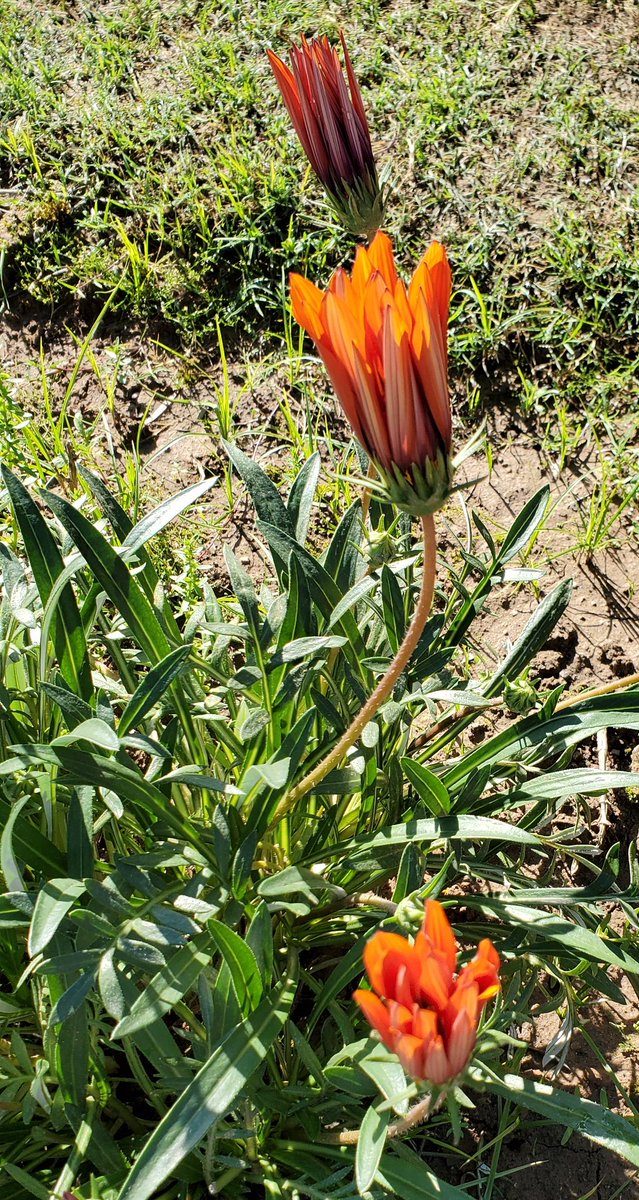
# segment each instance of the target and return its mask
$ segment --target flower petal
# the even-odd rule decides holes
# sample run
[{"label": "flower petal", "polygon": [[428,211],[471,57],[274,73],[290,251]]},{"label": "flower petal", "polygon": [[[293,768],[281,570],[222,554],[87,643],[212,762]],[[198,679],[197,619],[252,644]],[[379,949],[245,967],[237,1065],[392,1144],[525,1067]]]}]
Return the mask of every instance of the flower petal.
[{"label": "flower petal", "polygon": [[423,1064],[423,1077],[436,1085],[440,1085],[446,1082],[453,1076],[442,1038],[438,1035],[424,1051]]},{"label": "flower petal", "polygon": [[418,973],[414,950],[406,938],[394,933],[378,932],[366,943],[363,956],[365,968],[372,987],[381,996],[391,999],[395,999],[397,974],[401,966],[406,966],[410,978],[416,978]]},{"label": "flower petal", "polygon": [[425,914],[422,930],[429,940],[433,948],[437,950],[443,955],[452,976],[456,970],[457,960],[457,945],[454,933],[443,906],[437,900],[427,899],[425,907]]},{"label": "flower petal", "polygon": [[386,1045],[392,1049],[393,1039],[390,1032],[390,1020],[387,1008],[373,992],[363,989],[358,989],[352,996],[364,1014],[371,1027],[378,1032]]}]

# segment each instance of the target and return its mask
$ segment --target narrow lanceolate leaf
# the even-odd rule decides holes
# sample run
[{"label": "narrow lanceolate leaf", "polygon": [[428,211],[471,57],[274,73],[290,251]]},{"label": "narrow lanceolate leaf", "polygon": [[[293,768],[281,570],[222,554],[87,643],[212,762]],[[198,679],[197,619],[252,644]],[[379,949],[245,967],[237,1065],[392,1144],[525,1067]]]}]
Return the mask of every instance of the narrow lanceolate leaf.
[{"label": "narrow lanceolate leaf", "polygon": [[212,1125],[228,1113],[261,1064],[283,1026],[295,996],[295,980],[290,975],[268,999],[264,1000],[250,1018],[232,1030],[217,1048],[147,1140],[142,1151],[129,1173],[118,1195],[118,1200],[147,1200],[173,1173],[175,1169],[194,1148],[199,1145]]},{"label": "narrow lanceolate leaf", "polygon": [[169,686],[185,667],[191,649],[189,645],[179,647],[171,652],[160,662],[147,673],[122,713],[118,726],[118,735],[123,738],[133,727],[140,728],[140,723],[146,715],[162,697]]},{"label": "narrow lanceolate leaf", "polygon": [[[49,877],[63,874],[66,868],[65,858],[46,836],[24,815],[16,813],[12,832],[9,836],[12,853],[40,874]],[[9,802],[0,794],[0,827],[5,831],[13,810]],[[12,774],[24,765],[16,758],[6,760],[2,765],[2,774]]]},{"label": "narrow lanceolate leaf", "polygon": [[601,937],[591,930],[578,925],[552,913],[546,913],[498,898],[481,896],[476,904],[479,909],[501,916],[502,920],[507,921],[531,931],[534,937],[557,944],[557,952],[571,953],[579,958],[589,959],[596,963],[604,962],[635,974],[639,974],[639,954],[630,947],[626,948],[618,941]]},{"label": "narrow lanceolate leaf", "polygon": [[579,768],[533,776],[529,779],[517,784],[516,788],[507,794],[508,804],[513,805],[533,799],[548,799],[557,800],[565,796],[592,795],[604,793],[610,790],[630,788],[639,789],[639,772],[604,770],[589,768]]},{"label": "narrow lanceolate leaf", "polygon": [[355,1177],[358,1190],[361,1196],[368,1192],[374,1181],[384,1148],[390,1117],[390,1110],[381,1108],[377,1105],[371,1105],[366,1111],[361,1124],[355,1159]]},{"label": "narrow lanceolate leaf", "polygon": [[316,451],[309,458],[300,470],[290,490],[287,506],[288,517],[293,526],[292,533],[301,546],[305,542],[321,464],[320,454]]},{"label": "narrow lanceolate leaf", "polygon": [[124,619],[136,640],[152,663],[157,663],[169,654],[171,647],[157,614],[147,597],[121,557],[106,539],[84,515],[62,497],[45,492],[43,498],[61,522],[101,586]]},{"label": "narrow lanceolate leaf", "polygon": [[[42,604],[45,607],[58,576],[64,571],[64,563],[57,545],[39,509],[23,485],[8,468],[2,466],[2,477],[10,497]],[[67,583],[61,590],[52,624],[52,640],[63,678],[72,691],[87,702],[92,699],[93,689],[85,636],[78,608],[71,585]]]},{"label": "narrow lanceolate leaf", "polygon": [[243,480],[249,492],[259,518],[272,524],[287,534],[293,534],[291,518],[276,487],[258,464],[233,444],[223,441],[223,445],[229,458]]},{"label": "narrow lanceolate leaf", "polygon": [[493,737],[459,760],[442,778],[450,791],[473,772],[485,765],[517,761],[530,751],[537,750],[544,758],[561,753],[602,729],[612,727],[639,729],[639,689],[634,688],[624,692],[584,699],[544,720],[537,714],[526,718]]},{"label": "narrow lanceolate leaf", "polygon": [[132,804],[162,821],[189,844],[200,841],[195,830],[186,818],[181,817],[164,793],[133,770],[123,765],[119,761],[65,747],[27,744],[13,747],[15,757],[0,765],[0,776],[19,766],[26,766],[41,763],[65,770],[74,784],[88,784],[109,789]]},{"label": "narrow lanceolate leaf", "polygon": [[446,787],[442,780],[426,767],[417,761],[404,756],[401,760],[402,769],[422,800],[435,817],[446,815],[450,810],[450,798]]},{"label": "narrow lanceolate leaf", "polygon": [[47,882],[37,895],[29,933],[28,946],[29,953],[32,958],[47,946],[67,912],[83,893],[85,888],[81,880],[66,878],[53,878]]},{"label": "narrow lanceolate leaf", "polygon": [[482,689],[483,694],[488,697],[496,695],[505,681],[515,679],[545,644],[569,604],[573,589],[572,579],[562,581],[554,590],[547,595],[534,612],[514,646]]},{"label": "narrow lanceolate leaf", "polygon": [[543,844],[537,836],[519,827],[495,819],[460,815],[456,817],[416,820],[387,827],[372,835],[363,834],[336,845],[322,847],[316,854],[301,861],[307,862],[346,855],[352,860],[372,853],[403,846],[410,842],[448,840],[497,840],[521,845],[530,844]]},{"label": "narrow lanceolate leaf", "polygon": [[145,987],[133,1005],[129,1014],[121,1019],[112,1034],[112,1038],[130,1036],[161,1018],[189,991],[196,986],[200,973],[210,964],[211,954],[207,949],[211,940],[207,933],[202,933],[176,951]]},{"label": "narrow lanceolate leaf", "polygon": [[497,561],[502,564],[509,562],[523,549],[544,518],[548,504],[550,493],[548,485],[544,484],[528,501],[514,522],[505,538],[498,555]]},{"label": "narrow lanceolate leaf", "polygon": [[471,1076],[477,1084],[500,1096],[540,1114],[549,1120],[575,1131],[639,1167],[639,1131],[631,1121],[614,1113],[595,1102],[562,1090],[515,1075],[509,1074],[499,1077],[483,1066],[471,1070]]},{"label": "narrow lanceolate leaf", "polygon": [[122,552],[125,559],[132,557],[149,541],[180,515],[184,510],[199,499],[217,483],[217,477],[209,477],[194,484],[165,500],[140,520],[127,534],[122,543]]},{"label": "narrow lanceolate leaf", "polygon": [[396,1197],[400,1197],[404,1200],[468,1200],[468,1192],[448,1183],[437,1176],[431,1171],[423,1160],[406,1147],[401,1146],[401,1155],[388,1150],[383,1154],[377,1174],[377,1180]]},{"label": "narrow lanceolate leaf", "polygon": [[21,892],[26,890],[20,866],[15,852],[13,836],[14,832],[14,827],[23,808],[28,804],[30,798],[28,795],[20,798],[12,806],[0,838],[0,866],[7,890],[11,892]]},{"label": "narrow lanceolate leaf", "polygon": [[255,955],[243,938],[219,921],[211,919],[208,924],[209,929],[218,948],[222,954],[229,970],[239,1006],[245,1014],[250,1013],[259,1003],[263,990],[262,981]]}]

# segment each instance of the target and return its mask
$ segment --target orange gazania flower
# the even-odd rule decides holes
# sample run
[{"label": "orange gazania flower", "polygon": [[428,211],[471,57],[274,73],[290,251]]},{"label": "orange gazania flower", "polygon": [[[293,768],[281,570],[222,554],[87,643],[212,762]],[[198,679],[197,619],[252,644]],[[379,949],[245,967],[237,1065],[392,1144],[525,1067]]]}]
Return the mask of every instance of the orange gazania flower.
[{"label": "orange gazania flower", "polygon": [[325,293],[299,274],[290,275],[292,307],[297,320],[315,342],[344,411],[358,439],[380,472],[389,499],[418,516],[437,511],[450,491],[452,472],[450,457],[452,426],[447,377],[447,327],[452,278],[444,246],[434,241],[424,256],[407,288],[397,274],[391,240],[379,231],[369,248],[358,247],[351,277],[341,268],[335,272]]},{"label": "orange gazania flower", "polygon": [[491,941],[485,938],[480,944],[475,958],[457,974],[457,942],[443,907],[437,901],[427,900],[423,925],[413,944],[399,934],[378,932],[367,943],[364,953],[364,963],[373,991],[358,989],[354,998],[387,1047],[396,1053],[405,1071],[412,1077],[440,1086],[455,1079],[468,1064],[476,1042],[478,1020],[487,1001],[498,993],[500,958]]},{"label": "orange gazania flower", "polygon": [[303,148],[315,173],[321,181],[346,228],[355,234],[370,237],[380,225],[383,213],[383,202],[372,149],[369,129],[360,91],[342,33],[340,37],[346,68],[346,80],[336,51],[325,36],[309,42],[303,37],[301,47],[291,47],[291,68],[269,49],[268,55],[279,89]]}]

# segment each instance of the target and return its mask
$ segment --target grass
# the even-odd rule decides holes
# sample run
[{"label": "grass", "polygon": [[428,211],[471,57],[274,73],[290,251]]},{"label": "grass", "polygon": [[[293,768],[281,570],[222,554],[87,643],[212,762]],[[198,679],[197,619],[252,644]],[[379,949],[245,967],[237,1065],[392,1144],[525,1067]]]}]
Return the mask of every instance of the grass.
[{"label": "grass", "polygon": [[322,278],[345,254],[345,242],[327,219],[313,180],[300,174],[300,158],[265,59],[267,45],[282,47],[301,30],[332,33],[343,23],[370,108],[380,162],[389,159],[401,250],[409,264],[433,233],[448,242],[455,268],[457,320],[453,351],[460,380],[474,376],[488,400],[509,394],[526,406],[530,387],[555,387],[573,403],[614,412],[619,370],[626,370],[627,402],[636,394],[630,366],[639,358],[639,270],[636,257],[637,184],[636,51],[621,8],[586,3],[574,18],[547,20],[536,4],[437,0],[428,7],[428,37],[423,36],[421,5],[362,4],[318,22],[315,8],[298,4],[249,6],[130,3],[80,12],[70,20],[62,6],[27,12],[19,0],[9,0],[0,19],[2,55],[0,168],[7,200],[3,287],[14,304],[27,296],[42,305],[90,304],[117,285],[121,319],[160,323],[181,338],[214,348],[219,324],[282,337],[280,279],[292,266]]}]

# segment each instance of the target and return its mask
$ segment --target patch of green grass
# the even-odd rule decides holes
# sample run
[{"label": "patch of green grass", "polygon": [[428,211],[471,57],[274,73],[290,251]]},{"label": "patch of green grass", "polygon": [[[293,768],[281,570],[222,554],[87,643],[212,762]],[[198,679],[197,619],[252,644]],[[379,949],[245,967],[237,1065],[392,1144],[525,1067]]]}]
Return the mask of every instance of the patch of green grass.
[{"label": "patch of green grass", "polygon": [[623,370],[639,356],[639,273],[636,255],[637,191],[637,52],[622,8],[614,21],[595,3],[549,16],[533,3],[507,4],[489,0],[436,0],[428,6],[428,37],[421,5],[410,3],[391,9],[373,2],[319,14],[311,5],[188,4],[132,3],[70,15],[62,5],[35,11],[19,0],[9,0],[0,16],[2,133],[0,167],[10,206],[4,266],[5,286],[14,300],[25,293],[45,305],[103,295],[117,285],[122,318],[161,322],[181,338],[217,345],[217,324],[282,335],[280,280],[292,266],[321,280],[351,251],[333,224],[305,166],[270,73],[265,53],[268,44],[282,50],[302,33],[346,31],[368,106],[380,165],[391,163],[393,190],[388,219],[408,268],[435,234],[449,244],[457,290],[457,314],[452,341],[453,371],[487,400],[508,394],[526,410],[529,386],[560,389],[572,403],[597,406],[597,378]]}]

